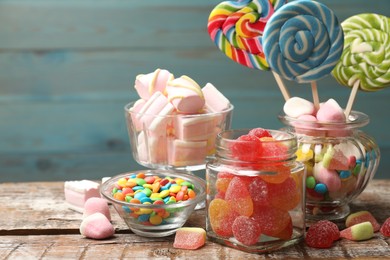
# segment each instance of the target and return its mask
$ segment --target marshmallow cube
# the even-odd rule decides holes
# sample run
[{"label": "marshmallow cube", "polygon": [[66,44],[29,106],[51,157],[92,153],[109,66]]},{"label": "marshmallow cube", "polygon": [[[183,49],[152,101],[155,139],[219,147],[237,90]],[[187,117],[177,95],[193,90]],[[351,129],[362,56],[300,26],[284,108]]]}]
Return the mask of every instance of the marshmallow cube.
[{"label": "marshmallow cube", "polygon": [[211,83],[207,83],[202,89],[203,95],[205,99],[205,106],[207,110],[207,111],[214,112],[221,112],[229,108],[230,106],[230,101],[216,88]]},{"label": "marshmallow cube", "polygon": [[92,197],[87,200],[84,205],[83,219],[95,213],[101,213],[106,216],[106,217],[110,222],[111,220],[110,210],[109,209],[107,200],[102,198]]},{"label": "marshmallow cube", "polygon": [[288,116],[295,118],[297,118],[303,115],[313,115],[315,112],[315,108],[313,103],[309,101],[299,97],[292,97],[286,101],[283,108],[284,113]]},{"label": "marshmallow cube", "polygon": [[204,116],[198,117],[200,116],[191,117],[185,116],[187,117],[182,117],[178,116],[175,122],[175,133],[178,138],[185,141],[202,141],[207,140],[211,136],[215,136],[216,119],[214,115],[210,116]]},{"label": "marshmallow cube", "polygon": [[100,194],[99,190],[100,184],[89,180],[83,180],[79,181],[66,181],[64,185],[65,200],[69,208],[78,212],[83,213],[84,209],[84,205],[86,201],[90,198],[95,197],[99,197],[100,199]]},{"label": "marshmallow cube", "polygon": [[174,76],[169,71],[162,69],[156,69],[154,72],[146,74],[141,74],[136,77],[135,84],[134,88],[135,88],[138,94],[142,99],[147,100],[156,92],[158,91],[164,93],[166,86],[167,82],[171,80],[173,80]]},{"label": "marshmallow cube", "polygon": [[170,165],[181,167],[183,166],[204,164],[207,153],[207,141],[185,141],[177,139],[173,139],[168,141],[168,161]]}]

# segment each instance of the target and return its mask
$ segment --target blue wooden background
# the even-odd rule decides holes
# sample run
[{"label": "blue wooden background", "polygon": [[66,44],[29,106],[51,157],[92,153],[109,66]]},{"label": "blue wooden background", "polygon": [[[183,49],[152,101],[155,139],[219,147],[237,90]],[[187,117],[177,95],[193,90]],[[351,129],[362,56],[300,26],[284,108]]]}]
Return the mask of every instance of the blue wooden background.
[{"label": "blue wooden background", "polygon": [[[137,97],[132,85],[137,74],[150,72],[157,68],[166,68],[177,76],[186,74],[202,85],[210,81],[225,93],[235,106],[233,128],[259,127],[274,128],[283,127],[277,118],[284,101],[270,72],[258,71],[240,66],[223,55],[212,43],[206,31],[207,19],[210,12],[219,0],[64,0],[0,0],[0,181],[25,181],[87,179],[98,179],[104,176],[110,176],[129,170],[142,169],[132,159],[124,120],[123,105]],[[359,93],[354,108],[368,114],[371,118],[371,123],[363,129],[376,138],[382,152],[382,159],[376,178],[390,178],[390,124],[388,119],[390,88],[376,93]],[[352,15],[364,12],[374,12],[390,16],[390,0],[321,0],[334,10],[341,21]],[[318,82],[321,102],[333,97],[342,105],[346,104],[350,90],[338,85],[331,76]],[[311,98],[309,86],[287,82],[291,94]]]}]

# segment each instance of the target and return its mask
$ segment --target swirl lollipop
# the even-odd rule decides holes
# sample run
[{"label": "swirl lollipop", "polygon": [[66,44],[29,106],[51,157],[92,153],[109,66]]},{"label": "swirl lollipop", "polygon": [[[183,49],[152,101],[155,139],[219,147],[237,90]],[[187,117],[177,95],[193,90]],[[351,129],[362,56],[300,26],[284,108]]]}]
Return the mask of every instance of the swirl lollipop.
[{"label": "swirl lollipop", "polygon": [[390,85],[390,18],[381,15],[370,13],[366,13],[353,16],[341,23],[344,33],[344,49],[340,60],[332,72],[335,79],[341,84],[352,88],[352,90],[344,113],[348,116],[352,108],[353,103],[359,88],[363,91],[378,91]]},{"label": "swirl lollipop", "polygon": [[318,96],[315,81],[329,75],[341,56],[343,48],[343,32],[339,25],[338,20],[333,11],[324,5],[315,1],[302,0],[298,0],[282,6],[269,20],[264,30],[263,41],[264,52],[270,68],[283,77],[301,83],[312,82],[313,96],[316,105],[318,108]]},{"label": "swirl lollipop", "polygon": [[[244,66],[261,70],[270,70],[263,51],[262,42],[263,31],[267,22],[277,9],[284,4],[286,0],[244,0],[242,1],[226,1],[222,2],[215,7],[209,15],[208,26],[208,33],[213,41],[223,53],[231,59]],[[286,100],[290,97],[281,80],[278,75],[274,74],[279,87],[281,88],[282,93]]]}]

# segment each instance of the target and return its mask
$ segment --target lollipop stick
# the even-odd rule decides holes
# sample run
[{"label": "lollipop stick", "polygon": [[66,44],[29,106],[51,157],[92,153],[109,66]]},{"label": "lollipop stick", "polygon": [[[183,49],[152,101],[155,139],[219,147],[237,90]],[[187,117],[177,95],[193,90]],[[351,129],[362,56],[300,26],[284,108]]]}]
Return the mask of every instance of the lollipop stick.
[{"label": "lollipop stick", "polygon": [[273,71],[272,72],[276,81],[285,100],[286,102],[289,98],[290,100],[290,96],[288,91],[283,82],[281,78],[278,74]]},{"label": "lollipop stick", "polygon": [[316,110],[316,112],[319,108],[319,98],[317,86],[316,81],[312,81],[311,84],[312,93],[314,106]]},{"label": "lollipop stick", "polygon": [[360,82],[360,80],[356,80],[352,88],[346,108],[344,112],[347,119],[348,119],[350,113],[356,96],[357,92],[359,88]]}]

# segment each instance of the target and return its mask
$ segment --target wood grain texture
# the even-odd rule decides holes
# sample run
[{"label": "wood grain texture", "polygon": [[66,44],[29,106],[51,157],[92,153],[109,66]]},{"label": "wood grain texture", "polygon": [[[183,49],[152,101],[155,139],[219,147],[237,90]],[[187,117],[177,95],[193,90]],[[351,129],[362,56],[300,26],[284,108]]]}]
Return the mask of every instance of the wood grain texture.
[{"label": "wood grain texture", "polygon": [[[153,71],[157,67],[169,69],[175,76],[188,75],[202,85],[211,82],[221,90],[235,106],[233,128],[249,128],[254,127],[279,128],[283,126],[276,118],[284,102],[271,73],[246,68],[230,60],[221,53],[208,36],[206,28],[209,13],[220,0],[181,1],[175,0],[122,1],[118,0],[5,0],[0,2],[0,167],[4,170],[0,177],[0,181],[64,180],[85,178],[94,179],[141,168],[131,157],[123,114],[123,106],[137,97],[133,85],[136,75]],[[383,159],[380,164],[376,178],[389,178],[390,156],[390,124],[386,122],[390,91],[385,90],[375,93],[359,93],[353,108],[367,113],[371,118],[371,123],[364,129],[380,143]],[[341,21],[352,15],[364,12],[375,12],[390,16],[388,0],[365,1],[361,0],[323,0],[322,2],[332,8]],[[321,102],[334,97],[341,105],[346,104],[350,90],[339,86],[331,76],[317,82]],[[290,94],[311,99],[310,87],[286,81]]]},{"label": "wood grain texture", "polygon": [[[106,240],[95,240],[83,238],[79,232],[82,215],[67,208],[64,200],[63,189],[64,182],[25,182],[21,183],[0,183],[0,197],[2,201],[0,208],[2,215],[0,219],[0,259],[94,259],[98,256],[103,259],[183,259],[192,258],[199,259],[203,258],[212,259],[342,259],[350,258],[364,259],[387,258],[390,254],[390,238],[384,238],[380,233],[376,233],[372,239],[358,242],[354,242],[343,239],[336,242],[331,249],[314,249],[308,247],[303,243],[274,252],[260,255],[246,253],[208,241],[204,247],[195,251],[182,250],[173,248],[173,242],[174,236],[163,238],[146,238],[135,235],[127,228],[125,224],[111,207],[112,222],[116,232],[114,237]],[[352,212],[363,210],[369,210],[381,224],[390,215],[390,189],[389,180],[373,180],[364,192],[351,205]],[[187,222],[185,226],[193,226],[205,228],[205,210],[197,210]]]}]

